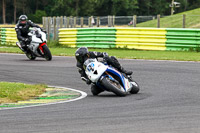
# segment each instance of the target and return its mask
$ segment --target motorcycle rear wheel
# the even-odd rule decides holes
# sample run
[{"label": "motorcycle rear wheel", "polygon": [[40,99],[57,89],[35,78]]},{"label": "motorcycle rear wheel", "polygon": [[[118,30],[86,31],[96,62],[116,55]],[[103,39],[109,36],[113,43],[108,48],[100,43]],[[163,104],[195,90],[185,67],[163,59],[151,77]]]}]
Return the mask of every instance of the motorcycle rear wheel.
[{"label": "motorcycle rear wheel", "polygon": [[105,77],[102,81],[102,85],[106,88],[110,90],[110,91],[114,93],[118,96],[122,96],[120,97],[125,96],[127,95],[127,93],[121,90],[122,86],[120,84],[113,81],[109,78],[107,77]]},{"label": "motorcycle rear wheel", "polygon": [[44,58],[48,61],[52,60],[52,56],[50,51],[48,47],[46,46],[48,45],[44,45],[42,46],[44,54]]}]

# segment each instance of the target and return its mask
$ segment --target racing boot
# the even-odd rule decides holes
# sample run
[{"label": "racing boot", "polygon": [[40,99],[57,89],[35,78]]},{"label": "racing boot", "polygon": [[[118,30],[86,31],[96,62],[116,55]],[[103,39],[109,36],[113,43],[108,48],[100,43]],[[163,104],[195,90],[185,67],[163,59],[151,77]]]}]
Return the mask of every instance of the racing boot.
[{"label": "racing boot", "polygon": [[125,70],[120,64],[116,57],[112,56],[110,58],[108,57],[103,58],[107,61],[108,65],[109,64],[116,68],[121,72],[126,74],[127,75],[131,75],[132,73],[132,71]]},{"label": "racing boot", "polygon": [[20,43],[16,43],[20,49],[24,52],[26,52],[26,46],[24,42],[20,41]]},{"label": "racing boot", "polygon": [[128,70],[126,70],[121,66],[119,70],[123,73],[125,73],[127,75],[132,75],[133,72]]},{"label": "racing boot", "polygon": [[27,46],[23,46],[22,49],[22,50],[26,55],[27,51]]},{"label": "racing boot", "polygon": [[101,89],[96,86],[97,85],[92,84],[91,87],[91,91],[94,96],[96,96],[100,93],[104,91],[104,90]]}]

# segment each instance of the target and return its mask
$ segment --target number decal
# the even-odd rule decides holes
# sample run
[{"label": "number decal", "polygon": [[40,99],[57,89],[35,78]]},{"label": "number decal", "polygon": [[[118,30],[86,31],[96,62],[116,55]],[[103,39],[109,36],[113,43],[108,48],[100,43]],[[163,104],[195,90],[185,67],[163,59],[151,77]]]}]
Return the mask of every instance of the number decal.
[{"label": "number decal", "polygon": [[90,73],[90,71],[94,71],[94,64],[92,63],[87,66],[87,69]]}]

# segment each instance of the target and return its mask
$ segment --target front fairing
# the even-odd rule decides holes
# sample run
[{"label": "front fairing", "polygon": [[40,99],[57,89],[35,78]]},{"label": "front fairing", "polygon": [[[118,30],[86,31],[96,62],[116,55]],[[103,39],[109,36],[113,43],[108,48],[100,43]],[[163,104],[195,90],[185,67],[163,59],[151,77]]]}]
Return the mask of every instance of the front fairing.
[{"label": "front fairing", "polygon": [[32,29],[31,30],[28,34],[31,38],[32,39],[31,43],[40,43],[47,42],[46,35],[47,34],[40,30],[42,29],[39,28],[35,28],[35,27]]},{"label": "front fairing", "polygon": [[30,44],[27,45],[29,49],[30,50],[37,56],[42,56],[40,52],[38,52],[38,51],[39,46],[43,43],[46,43],[47,39],[46,41],[46,34],[43,32],[42,32],[40,28],[33,27],[35,28],[32,28],[28,34],[29,37],[31,37],[31,41]]},{"label": "front fairing", "polygon": [[106,69],[109,67],[103,64],[104,63],[99,62],[95,59],[89,59],[85,61],[84,64],[85,72],[88,77],[93,83],[97,83],[100,78],[106,70]]}]

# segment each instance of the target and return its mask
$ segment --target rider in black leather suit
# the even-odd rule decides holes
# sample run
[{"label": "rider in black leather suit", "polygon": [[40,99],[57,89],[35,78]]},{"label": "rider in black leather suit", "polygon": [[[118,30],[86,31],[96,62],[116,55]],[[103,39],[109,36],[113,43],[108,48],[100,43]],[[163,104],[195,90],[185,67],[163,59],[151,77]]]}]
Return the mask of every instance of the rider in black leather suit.
[{"label": "rider in black leather suit", "polygon": [[[97,59],[99,57],[103,58],[103,61],[107,62],[107,64],[112,66],[114,67],[121,72],[126,74],[127,75],[131,75],[132,73],[132,71],[125,70],[120,64],[118,60],[113,56],[110,56],[110,58],[106,52],[102,52],[88,51],[89,50],[85,47],[81,47],[76,50],[75,55],[77,62],[76,67],[77,65],[78,70],[81,75],[81,79],[85,81],[87,84],[91,84],[91,82],[88,78],[83,67],[84,62],[89,58],[95,58]],[[101,92],[104,91],[98,88],[96,87],[98,86],[93,85],[91,86],[91,90],[93,94],[93,95],[97,95]]]},{"label": "rider in black leather suit", "polygon": [[22,50],[26,50],[27,43],[28,45],[31,41],[31,37],[30,39],[28,35],[29,31],[30,26],[31,27],[35,27],[40,28],[43,32],[43,29],[39,26],[33,23],[33,22],[27,19],[29,18],[25,15],[21,15],[19,18],[18,22],[15,27],[15,30],[17,34],[17,37],[19,41],[22,48]]}]

